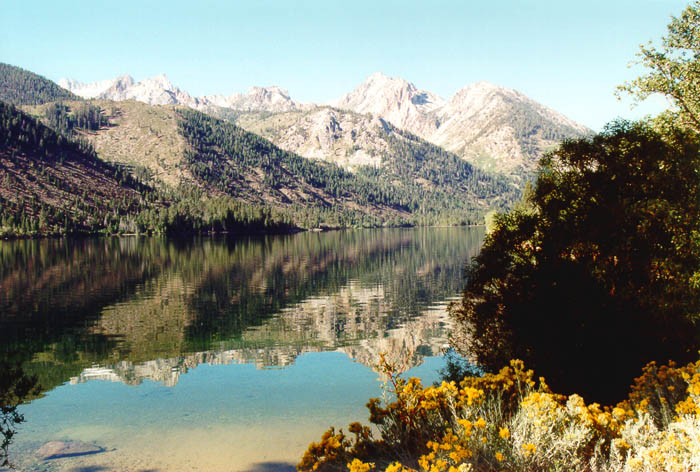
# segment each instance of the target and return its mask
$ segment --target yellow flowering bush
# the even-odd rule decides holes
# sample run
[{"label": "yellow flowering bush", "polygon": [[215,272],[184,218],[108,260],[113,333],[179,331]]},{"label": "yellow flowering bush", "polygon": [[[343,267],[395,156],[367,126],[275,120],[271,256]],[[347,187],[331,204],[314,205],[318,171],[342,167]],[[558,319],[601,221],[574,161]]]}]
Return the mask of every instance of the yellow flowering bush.
[{"label": "yellow flowering bush", "polygon": [[607,464],[603,463],[599,470],[634,472],[653,472],[658,471],[683,472],[700,470],[700,418],[693,416],[682,416],[671,422],[667,428],[661,430],[657,428],[653,419],[648,413],[642,413],[640,417],[633,421],[628,422],[622,432],[623,451],[613,451]]},{"label": "yellow flowering bush", "polygon": [[658,368],[654,362],[646,366],[641,376],[635,380],[629,399],[620,405],[634,409],[634,417],[628,419],[620,430],[620,439],[613,442],[612,449],[607,461],[598,460],[600,470],[635,472],[669,471],[680,472],[700,470],[700,361],[683,367],[678,367],[673,363]]},{"label": "yellow flowering bush", "polygon": [[374,469],[374,463],[365,463],[356,458],[352,462],[347,464],[347,469],[348,467],[349,472],[368,472]]},{"label": "yellow flowering bush", "polygon": [[675,363],[671,362],[667,365],[658,367],[655,362],[651,362],[644,368],[641,376],[637,378],[632,386],[628,401],[621,403],[622,407],[627,410],[635,410],[648,413],[659,428],[664,428],[677,418],[679,412],[675,409],[682,404],[680,413],[688,413],[695,412],[694,402],[692,394],[694,389],[698,388],[695,398],[700,394],[700,363],[691,363],[683,367],[677,367]]},{"label": "yellow flowering bush", "polygon": [[392,400],[385,403],[375,398],[369,401],[370,420],[381,434],[380,440],[373,438],[371,429],[354,422],[350,427],[353,439],[331,428],[318,443],[312,443],[298,466],[299,471],[331,470],[407,472],[528,471],[616,471],[635,472],[700,470],[700,361],[679,367],[672,363],[666,366],[647,365],[635,381],[628,399],[613,407],[602,407],[595,403],[587,405],[579,395],[564,396],[553,393],[543,379],[533,380],[533,371],[525,369],[522,362],[515,360],[496,373],[425,387],[415,378],[405,380],[395,375],[393,368],[383,358],[380,365],[387,375]]}]

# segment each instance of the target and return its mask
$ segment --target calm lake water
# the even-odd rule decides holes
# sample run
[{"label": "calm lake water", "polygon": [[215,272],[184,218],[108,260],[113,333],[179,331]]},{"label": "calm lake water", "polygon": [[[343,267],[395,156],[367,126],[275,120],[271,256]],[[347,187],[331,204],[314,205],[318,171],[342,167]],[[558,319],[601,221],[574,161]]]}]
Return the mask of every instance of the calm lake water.
[{"label": "calm lake water", "polygon": [[[0,242],[0,356],[39,378],[41,392],[19,409],[26,419],[19,427],[9,455],[20,470],[111,471],[180,471],[292,470],[311,441],[316,441],[330,425],[344,427],[357,420],[367,423],[366,400],[382,395],[382,383],[374,366],[381,352],[408,373],[429,383],[437,379],[449,328],[446,305],[460,295],[465,262],[478,253],[484,236],[483,228],[431,228],[347,231],[245,239],[203,238],[183,241],[154,238],[125,238]],[[76,440],[95,444],[107,450],[95,455],[40,461],[33,455],[41,445],[50,440]]]}]

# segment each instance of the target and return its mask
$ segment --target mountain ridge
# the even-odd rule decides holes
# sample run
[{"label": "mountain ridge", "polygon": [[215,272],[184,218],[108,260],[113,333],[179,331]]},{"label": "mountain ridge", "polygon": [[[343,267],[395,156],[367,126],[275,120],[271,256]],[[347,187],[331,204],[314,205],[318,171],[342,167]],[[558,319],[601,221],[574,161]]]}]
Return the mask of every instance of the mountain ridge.
[{"label": "mountain ridge", "polygon": [[[317,110],[329,107],[378,117],[423,139],[458,155],[472,164],[489,171],[513,177],[523,185],[525,181],[533,177],[537,162],[543,153],[557,145],[562,139],[579,137],[592,133],[589,129],[517,91],[484,81],[467,85],[458,91],[448,100],[422,89],[402,78],[394,78],[377,71],[358,86],[338,99],[325,103],[303,103],[293,100],[287,90],[277,86],[249,88],[245,94],[192,96],[175,86],[163,74],[137,82],[125,80],[125,76],[115,79],[112,87],[104,88],[108,81],[91,84],[62,79],[61,83],[75,93],[88,98],[88,91],[103,90],[96,97],[118,101],[132,99],[151,104],[176,104],[224,117],[266,137],[282,147],[289,146],[289,141],[275,141],[273,134],[265,131],[256,120],[265,121],[272,114]],[[304,157],[317,158],[332,161],[339,156],[321,152],[321,143],[307,142],[296,146],[293,152],[300,152]],[[309,138],[302,134],[296,140]],[[300,124],[293,124],[297,128],[305,128]],[[308,154],[302,149],[311,149]]]},{"label": "mountain ridge", "polygon": [[18,228],[26,235],[40,231],[50,234],[72,232],[92,232],[106,224],[105,222],[140,210],[145,196],[145,188],[127,176],[118,168],[99,159],[92,148],[83,141],[71,140],[51,129],[15,107],[0,100],[0,236],[11,234]]},{"label": "mountain ridge", "polygon": [[260,87],[256,86],[250,87],[245,94],[235,93],[228,96],[218,94],[194,97],[173,84],[165,73],[136,82],[130,75],[123,75],[114,79],[88,83],[84,83],[76,80],[63,78],[58,81],[58,85],[71,92],[86,99],[105,99],[117,101],[134,100],[153,105],[182,105],[202,111],[207,111],[215,107],[230,108],[247,112],[257,111],[280,112],[307,108],[314,105],[302,104],[291,99],[287,90],[277,86]]},{"label": "mountain ridge", "polygon": [[412,132],[421,127],[428,126],[426,116],[445,105],[445,100],[436,95],[424,90],[420,90],[412,83],[400,78],[391,78],[380,72],[371,75],[355,89],[329,104],[336,108],[349,110],[359,113],[370,113],[378,115],[400,128],[406,129]]}]

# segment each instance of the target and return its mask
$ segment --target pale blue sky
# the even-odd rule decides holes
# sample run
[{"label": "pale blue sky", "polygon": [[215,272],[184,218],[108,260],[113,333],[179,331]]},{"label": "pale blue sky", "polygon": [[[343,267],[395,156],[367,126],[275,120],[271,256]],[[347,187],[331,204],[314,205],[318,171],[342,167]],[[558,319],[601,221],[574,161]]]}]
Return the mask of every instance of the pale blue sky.
[{"label": "pale blue sky", "polygon": [[674,0],[547,0],[367,1],[301,0],[191,1],[88,1],[0,0],[0,60],[33,71],[53,80],[68,77],[87,82],[129,74],[138,80],[165,72],[176,86],[194,95],[243,93],[252,85],[278,85],[289,90],[295,100],[322,102],[339,97],[377,71],[414,82],[416,86],[447,98],[469,83],[484,79],[517,90],[583,124],[598,130],[614,117],[639,117],[642,113],[659,111],[662,101],[630,111],[629,102],[621,103],[614,97],[615,86],[640,74],[626,65],[633,60],[640,44],[664,36],[671,15],[678,16],[689,2]]}]

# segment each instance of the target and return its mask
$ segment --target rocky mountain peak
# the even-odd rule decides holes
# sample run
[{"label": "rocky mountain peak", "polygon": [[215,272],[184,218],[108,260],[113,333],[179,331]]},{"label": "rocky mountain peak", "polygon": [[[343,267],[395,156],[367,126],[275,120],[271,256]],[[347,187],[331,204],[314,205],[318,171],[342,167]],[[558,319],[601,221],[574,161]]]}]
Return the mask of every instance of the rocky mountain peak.
[{"label": "rocky mountain peak", "polygon": [[149,86],[155,88],[160,88],[164,90],[173,91],[178,90],[170,81],[166,74],[162,73],[154,77],[145,79],[140,82],[143,86]]},{"label": "rocky mountain peak", "polygon": [[111,87],[100,94],[98,98],[109,99],[117,101],[128,100],[134,100],[156,105],[175,104],[183,104],[191,107],[196,101],[185,92],[174,86],[165,74],[161,74],[154,77],[144,79],[138,82],[134,82],[132,78],[128,76],[124,76],[114,80]]},{"label": "rocky mountain peak", "polygon": [[430,126],[431,119],[425,115],[444,105],[444,100],[438,96],[424,90],[420,90],[413,84],[401,78],[392,78],[378,71],[370,76],[354,90],[332,103],[335,107],[352,111],[358,113],[370,113],[378,115],[398,127],[409,129],[420,129]]},{"label": "rocky mountain peak", "polygon": [[506,88],[487,81],[479,81],[465,86],[454,94],[447,103],[468,103],[483,100],[488,97],[492,98],[496,96],[516,100],[531,100],[527,97],[516,90]]},{"label": "rocky mountain peak", "polygon": [[265,109],[268,106],[285,108],[285,111],[296,108],[291,99],[287,90],[276,86],[262,87],[253,86],[248,90],[243,98],[247,104],[255,108]]},{"label": "rocky mountain peak", "polygon": [[72,79],[62,78],[58,80],[57,84],[63,88],[67,90],[71,90],[71,88],[75,88],[76,87],[81,83],[74,79]]},{"label": "rocky mountain peak", "polygon": [[254,86],[249,88],[246,94],[247,96],[262,97],[268,98],[269,97],[279,97],[286,100],[290,100],[289,92],[285,89],[276,86],[262,87]]},{"label": "rocky mountain peak", "polygon": [[102,95],[109,94],[111,90],[118,91],[124,91],[131,87],[136,83],[133,78],[129,75],[123,75],[114,80],[113,85],[109,89],[104,91]]},{"label": "rocky mountain peak", "polygon": [[462,90],[473,90],[494,91],[514,91],[501,86],[500,86],[486,80],[482,80],[466,85]]},{"label": "rocky mountain peak", "polygon": [[519,100],[526,97],[513,90],[507,89],[486,81],[480,81],[466,86],[455,93],[440,111],[441,116],[447,114],[451,115],[456,112],[464,113],[471,110],[472,114],[479,113],[483,114],[492,108],[501,106],[504,100]]},{"label": "rocky mountain peak", "polygon": [[63,78],[58,81],[58,85],[70,91],[75,94],[84,98],[100,98],[109,90],[117,86],[117,88],[124,88],[133,85],[134,81],[132,77],[128,75],[123,75],[115,79],[106,80],[89,83],[85,83],[72,79]]},{"label": "rocky mountain peak", "polygon": [[563,138],[585,135],[589,130],[529,98],[518,91],[502,87],[487,81],[481,81],[467,85],[446,102],[436,95],[419,89],[413,84],[403,79],[389,77],[381,73],[374,73],[354,90],[332,104],[337,107],[359,113],[371,113],[430,142],[459,155],[480,167],[493,171],[518,176],[528,176],[534,171],[538,159],[545,150],[555,145]]},{"label": "rocky mountain peak", "polygon": [[390,109],[410,107],[412,105],[416,107],[433,107],[441,105],[444,101],[439,97],[426,91],[420,90],[413,84],[401,78],[390,77],[380,72],[371,75],[361,84],[357,88],[333,103],[334,106],[361,113],[376,113],[380,114]]},{"label": "rocky mountain peak", "polygon": [[[404,79],[377,72],[368,77],[356,88],[329,105],[338,109],[368,116],[364,118],[383,121],[372,125],[373,129],[382,123],[406,130],[487,170],[519,176],[531,175],[541,154],[563,139],[588,134],[589,130],[517,91],[499,86],[485,80],[466,85],[447,101]],[[381,152],[373,147],[374,138],[361,134],[357,119],[344,114],[342,120],[332,110],[312,104],[303,104],[292,99],[287,90],[276,86],[252,87],[244,94],[193,97],[173,85],[165,73],[136,83],[128,75],[108,81],[84,84],[74,80],[61,79],[60,85],[78,95],[89,98],[102,98],[116,100],[135,100],[151,104],[178,104],[205,111],[227,108],[244,113],[281,113],[319,111],[311,117],[289,115],[282,121],[291,121],[285,130],[276,132],[277,143],[288,149],[316,158],[327,158],[333,153],[347,153],[341,164],[349,168],[361,164],[378,165],[376,158]],[[267,123],[263,129],[280,127],[276,123]],[[313,136],[313,144],[306,141],[309,136]],[[299,120],[298,125],[291,125],[293,120]]]},{"label": "rocky mountain peak", "polygon": [[253,112],[263,111],[270,112],[284,112],[296,110],[304,108],[303,105],[291,99],[288,90],[276,86],[262,87],[255,86],[248,89],[245,95],[237,94],[227,98],[218,106],[223,106],[242,111]]},{"label": "rocky mountain peak", "polygon": [[409,82],[404,79],[391,77],[381,72],[376,72],[367,78],[363,84],[369,87],[388,89],[393,89],[397,90],[404,89],[412,91],[417,90],[414,84]]}]

